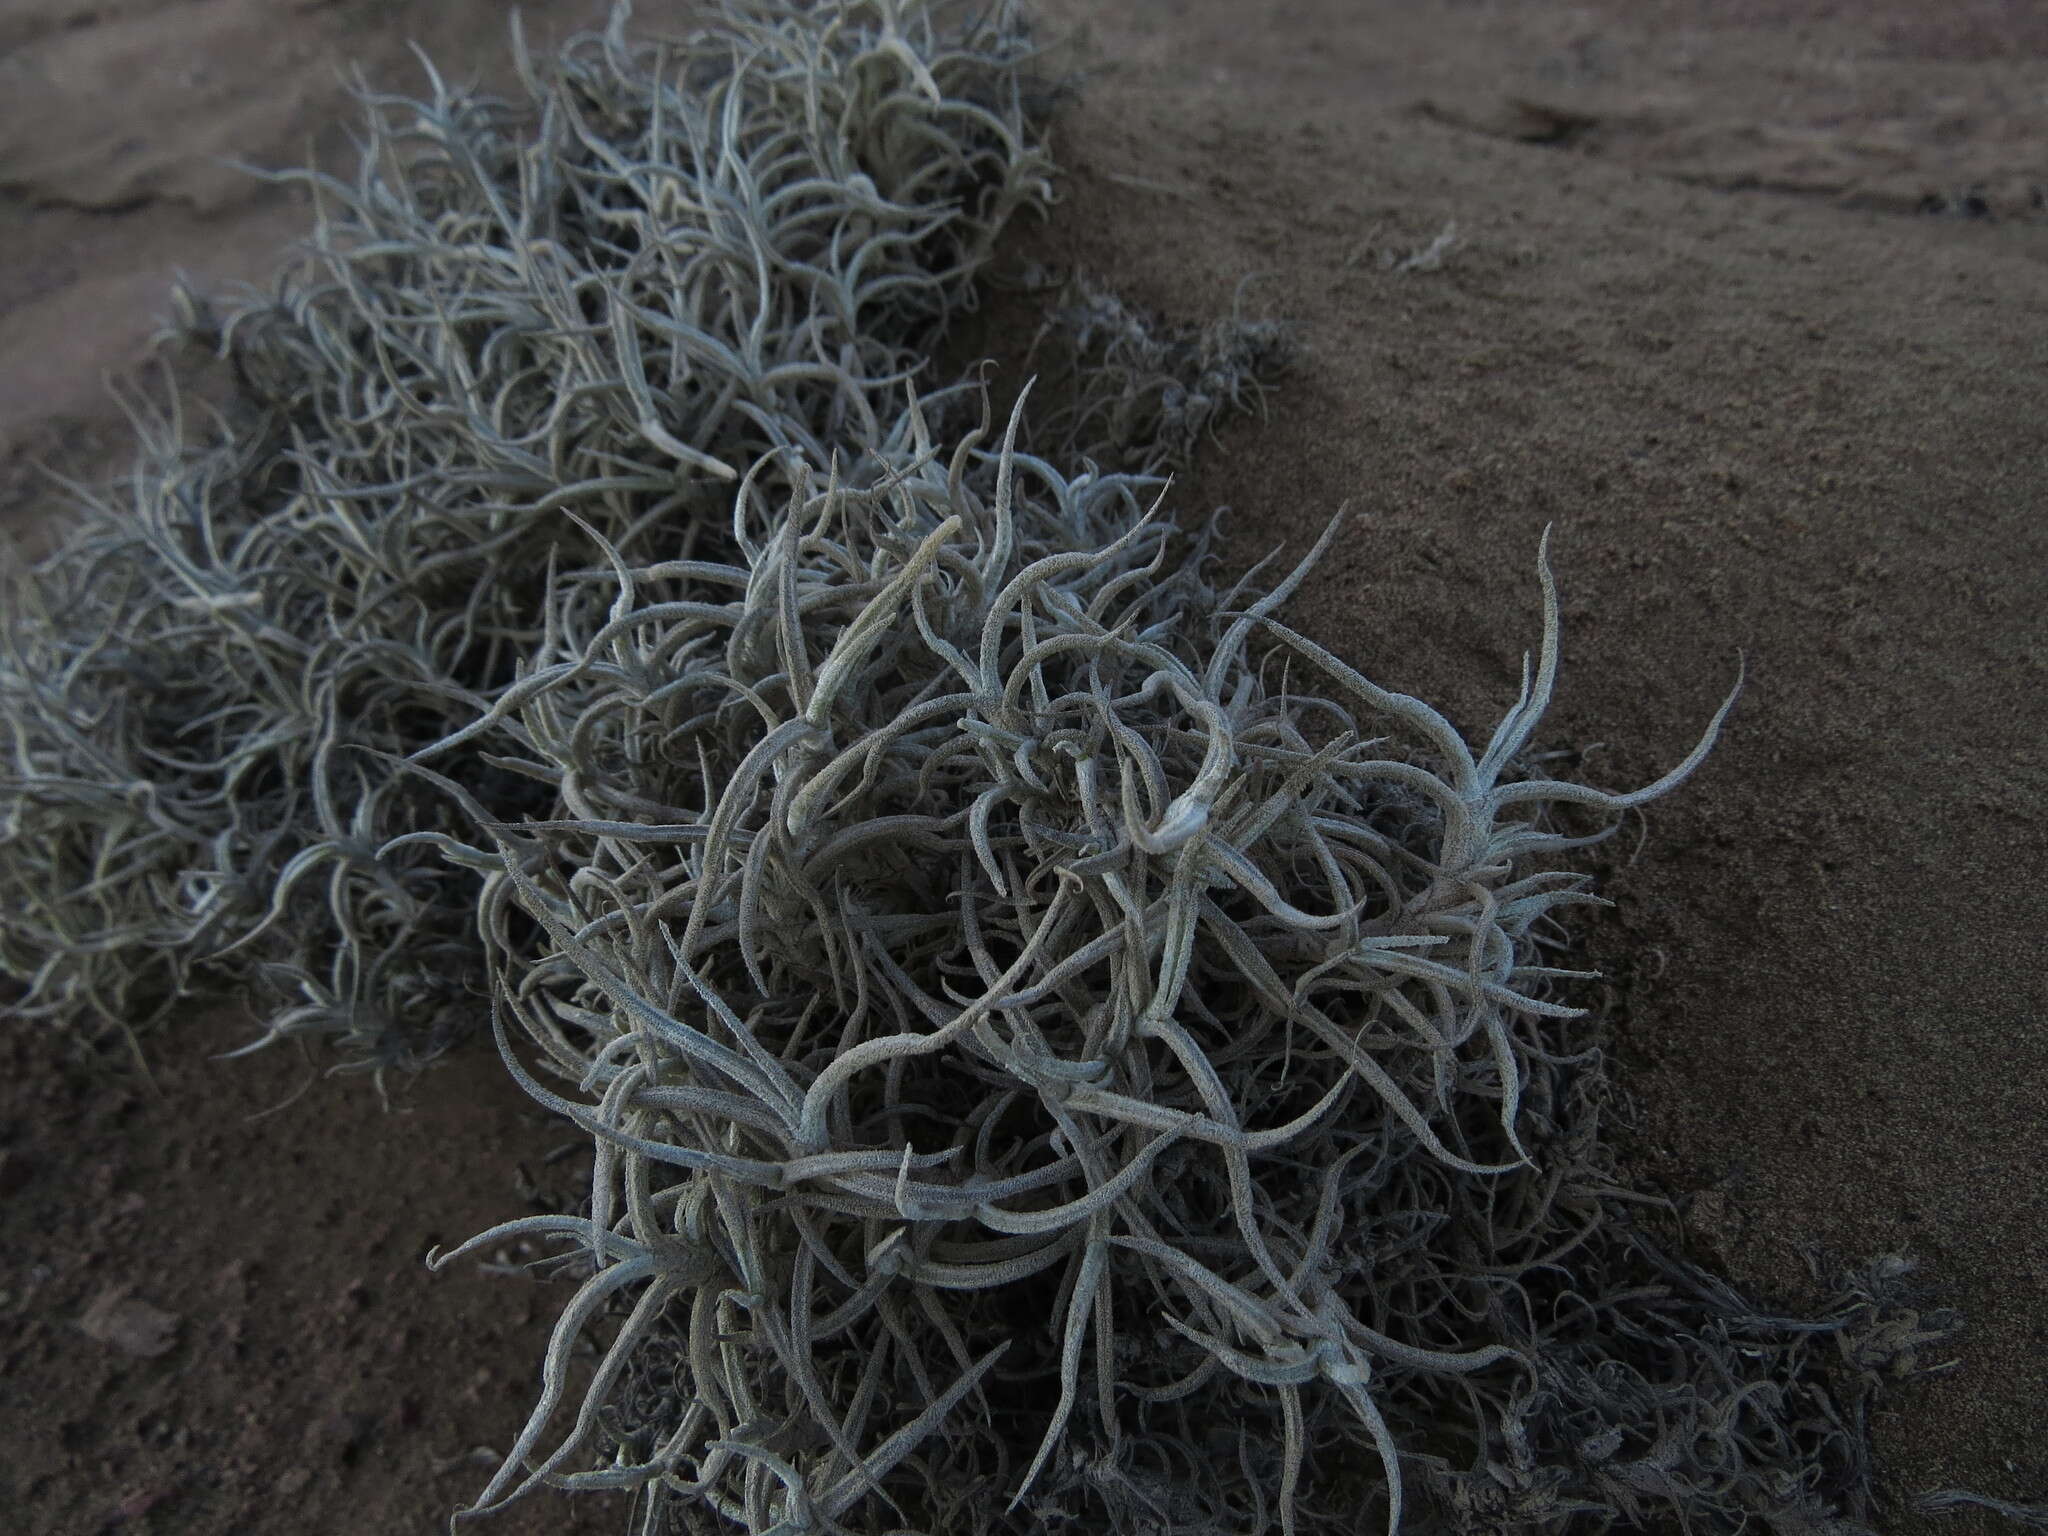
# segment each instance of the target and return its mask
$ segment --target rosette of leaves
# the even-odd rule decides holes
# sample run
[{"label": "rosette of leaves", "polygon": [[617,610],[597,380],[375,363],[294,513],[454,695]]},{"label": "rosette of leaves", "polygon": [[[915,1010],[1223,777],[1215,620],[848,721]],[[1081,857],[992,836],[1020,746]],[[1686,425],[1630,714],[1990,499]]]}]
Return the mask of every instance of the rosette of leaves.
[{"label": "rosette of leaves", "polygon": [[[527,1217],[473,1241],[558,1237],[587,1275],[560,1320],[534,1415],[477,1508],[540,1485],[633,1490],[649,1531],[670,1517],[766,1532],[882,1529],[1353,1530],[1370,1501],[1396,1526],[1404,1503],[1400,1435],[1450,1400],[1495,1423],[1538,1367],[1498,1318],[1509,1285],[1594,1219],[1583,1165],[1560,1161],[1532,1180],[1529,1136],[1561,1142],[1554,967],[1543,952],[1561,908],[1592,898],[1556,857],[1579,841],[1549,824],[1560,805],[1605,818],[1677,785],[1707,753],[1721,718],[1669,775],[1626,795],[1531,776],[1521,762],[1555,677],[1558,608],[1545,568],[1543,649],[1498,730],[1474,748],[1429,706],[1375,685],[1275,618],[1316,555],[1266,595],[1208,587],[1200,548],[1147,509],[1155,481],[1058,469],[976,432],[941,454],[914,403],[889,440],[849,462],[763,461],[735,496],[728,561],[626,559],[554,583],[545,641],[488,712],[419,758],[479,830],[416,840],[481,873],[502,1048],[527,1090],[594,1136],[597,1164],[587,1214]],[[432,764],[487,739],[504,765],[560,790],[546,819],[505,821]],[[585,1337],[599,1352],[572,1410],[572,1360]]]},{"label": "rosette of leaves", "polygon": [[1066,401],[1040,424],[1048,439],[1059,444],[1064,462],[1092,461],[1114,470],[1153,474],[1185,466],[1229,417],[1264,407],[1267,388],[1297,353],[1297,340],[1286,325],[1270,319],[1246,319],[1242,283],[1230,314],[1199,325],[1170,321],[1131,304],[1102,281],[1084,274],[1070,282],[1038,333],[1032,350],[1044,353],[1054,384]]}]

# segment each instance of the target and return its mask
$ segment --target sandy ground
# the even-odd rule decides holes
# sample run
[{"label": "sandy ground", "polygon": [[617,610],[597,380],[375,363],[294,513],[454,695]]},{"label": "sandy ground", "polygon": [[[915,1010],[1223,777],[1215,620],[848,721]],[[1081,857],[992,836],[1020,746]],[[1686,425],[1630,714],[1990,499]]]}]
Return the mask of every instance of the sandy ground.
[{"label": "sandy ground", "polygon": [[[1786,0],[1308,0],[1252,6],[1216,0],[1047,0],[1092,76],[1056,135],[1067,199],[1015,261],[1103,274],[1133,299],[1184,318],[1217,313],[1250,272],[1249,306],[1297,321],[1308,350],[1261,426],[1238,426],[1174,497],[1187,510],[1232,504],[1232,559],[1305,544],[1344,502],[1353,522],[1293,610],[1299,625],[1383,683],[1436,700],[1476,731],[1508,703],[1537,622],[1534,552],[1546,524],[1565,597],[1566,675],[1546,736],[1608,785],[1641,783],[1681,755],[1743,663],[1749,680],[1724,744],[1701,776],[1608,848],[1591,953],[1613,979],[1633,1175],[1686,1202],[1697,1253],[1764,1298],[1807,1296],[1805,1253],[1919,1255],[1930,1301],[1967,1314],[1954,1369],[1896,1390],[1874,1427],[1889,1492],[1958,1484],[2011,1498],[2048,1498],[2048,1041],[2040,858],[2043,824],[2048,318],[2048,14],[2016,3]],[[263,1120],[317,1068],[285,1054],[217,1064],[233,1023],[201,1020],[155,1047],[164,1097],[67,1068],[52,1041],[0,1034],[0,1501],[32,1532],[427,1531],[484,1478],[463,1453],[503,1442],[523,1410],[553,1298],[525,1281],[423,1271],[421,1252],[526,1210],[559,1136],[474,1054],[403,1090],[394,1116],[361,1084],[323,1081]],[[38,516],[28,456],[120,460],[99,377],[136,359],[175,265],[206,281],[260,275],[303,216],[288,198],[219,170],[223,151],[272,165],[335,149],[336,58],[408,87],[407,37],[470,70],[503,67],[503,5],[234,0],[0,0],[0,516]],[[612,1529],[602,1503],[507,1516],[503,1531]],[[1894,1514],[1887,1531],[1992,1531],[1989,1517]],[[987,345],[1014,352],[1022,309],[995,306]],[[529,4],[530,29],[545,37],[581,8]]]}]

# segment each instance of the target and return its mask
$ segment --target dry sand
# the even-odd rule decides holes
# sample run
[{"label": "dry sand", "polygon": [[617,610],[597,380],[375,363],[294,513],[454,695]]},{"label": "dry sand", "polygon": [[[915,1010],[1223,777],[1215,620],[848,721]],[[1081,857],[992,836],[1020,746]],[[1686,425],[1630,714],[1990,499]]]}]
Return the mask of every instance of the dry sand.
[{"label": "dry sand", "polygon": [[[1314,0],[1253,6],[1216,0],[1047,0],[1092,73],[1056,135],[1066,202],[1016,259],[1104,275],[1130,298],[1181,318],[1216,314],[1251,272],[1250,306],[1298,322],[1308,350],[1261,425],[1235,426],[1173,499],[1191,513],[1229,502],[1232,560],[1305,545],[1342,502],[1354,521],[1295,606],[1296,623],[1383,683],[1428,697],[1477,730],[1507,703],[1537,622],[1534,552],[1546,524],[1565,597],[1566,671],[1545,744],[1580,751],[1597,783],[1641,783],[1681,754],[1745,660],[1748,684],[1723,744],[1702,774],[1607,849],[1600,876],[1617,907],[1587,929],[1592,958],[1612,976],[1632,1175],[1687,1202],[1696,1254],[1765,1299],[1809,1297],[1804,1256],[1919,1255],[1930,1302],[1964,1311],[1955,1369],[1892,1392],[1874,1427],[1888,1492],[1962,1484],[2010,1498],[2048,1498],[2048,1034],[2042,886],[2048,425],[2048,18],[2021,4],[1792,0]],[[517,1178],[560,1140],[477,1055],[428,1075],[389,1117],[360,1084],[316,1082],[288,1113],[245,1124],[316,1069],[284,1053],[223,1065],[202,1058],[239,1037],[218,1020],[156,1046],[165,1099],[84,1080],[51,1042],[7,1034],[0,1122],[0,1501],[31,1531],[427,1531],[486,1474],[449,1458],[504,1439],[523,1411],[553,1297],[522,1281],[425,1274],[418,1253],[529,1208]],[[464,68],[502,68],[503,5],[239,0],[0,0],[0,516],[37,516],[26,454],[120,458],[97,378],[136,359],[174,264],[210,280],[264,272],[303,211],[210,165],[223,149],[272,165],[337,145],[332,60],[346,54],[402,86],[407,36]],[[96,1341],[76,1321],[113,1288],[177,1319],[169,1351],[151,1356],[153,1314]],[[612,1509],[530,1509],[499,1530],[613,1529]],[[1015,366],[1027,307],[995,304],[984,344]],[[1989,1517],[1894,1514],[1887,1531],[1990,1532]],[[543,36],[582,10],[541,3],[526,14]]]}]

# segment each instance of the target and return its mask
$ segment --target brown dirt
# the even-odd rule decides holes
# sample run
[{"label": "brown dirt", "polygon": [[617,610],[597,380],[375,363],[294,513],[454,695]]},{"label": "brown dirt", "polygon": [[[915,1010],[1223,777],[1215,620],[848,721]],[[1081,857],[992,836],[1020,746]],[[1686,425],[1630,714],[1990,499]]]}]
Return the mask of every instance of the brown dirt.
[{"label": "brown dirt", "polygon": [[[1248,272],[1257,310],[1297,320],[1310,349],[1261,426],[1239,426],[1173,498],[1186,510],[1232,503],[1231,559],[1306,544],[1341,502],[1354,520],[1293,610],[1301,626],[1385,684],[1431,698],[1476,731],[1508,702],[1536,623],[1534,550],[1546,524],[1565,597],[1567,668],[1549,744],[1585,749],[1600,782],[1640,783],[1681,754],[1745,659],[1748,683],[1723,745],[1701,775],[1608,850],[1592,956],[1616,979],[1631,1171],[1692,1204],[1697,1251],[1761,1297],[1798,1302],[1810,1243],[1843,1260],[1898,1249],[1922,1256],[1932,1297],[1967,1314],[1956,1370],[1894,1392],[1874,1428],[1892,1496],[1943,1484],[2048,1498],[2048,1207],[2043,838],[2044,340],[2048,333],[2048,128],[2039,112],[2048,26],[2021,4],[1746,0],[1276,0],[1253,19],[1229,0],[1053,0],[1094,75],[1057,135],[1067,201],[1024,256],[1105,275],[1129,297],[1185,318],[1216,313]],[[438,1460],[505,1439],[524,1405],[553,1298],[520,1281],[422,1271],[419,1252],[525,1210],[511,1170],[556,1144],[482,1053],[430,1073],[391,1117],[358,1084],[317,1082],[290,1109],[245,1125],[310,1069],[283,1053],[218,1065],[224,1025],[155,1043],[164,1099],[67,1067],[54,1043],[10,1034],[0,1119],[0,1500],[36,1531],[425,1531],[484,1476]],[[0,453],[111,440],[93,381],[134,358],[172,264],[214,277],[259,273],[297,216],[286,200],[223,183],[201,161],[221,147],[277,164],[334,111],[324,59],[344,45],[391,81],[408,31],[478,68],[501,56],[496,4],[0,3]],[[118,1285],[178,1320],[168,1352],[137,1356],[81,1332],[79,1318]],[[1976,1513],[1937,1522],[1895,1511],[1887,1531],[1991,1531]],[[570,1503],[532,1516],[599,1530],[616,1512]],[[1452,224],[1456,237],[1433,271],[1400,266]],[[1014,338],[1018,311],[997,310],[991,338]]]},{"label": "brown dirt", "polygon": [[[395,1090],[390,1113],[364,1082],[325,1080],[321,1066],[284,1049],[225,1064],[208,1058],[247,1039],[246,1025],[212,1017],[157,1045],[153,1070],[161,1093],[76,1061],[17,1030],[0,1033],[3,1249],[0,1254],[0,1494],[8,1529],[27,1532],[431,1532],[480,1488],[513,1434],[522,1420],[559,1293],[537,1281],[486,1274],[470,1263],[431,1275],[420,1261],[502,1220],[545,1208],[536,1187],[574,1200],[578,1159],[546,1162],[565,1142],[482,1049]],[[506,1533],[611,1533],[617,1512],[589,1502],[508,1512]],[[146,1326],[119,1328],[123,1309]]]}]

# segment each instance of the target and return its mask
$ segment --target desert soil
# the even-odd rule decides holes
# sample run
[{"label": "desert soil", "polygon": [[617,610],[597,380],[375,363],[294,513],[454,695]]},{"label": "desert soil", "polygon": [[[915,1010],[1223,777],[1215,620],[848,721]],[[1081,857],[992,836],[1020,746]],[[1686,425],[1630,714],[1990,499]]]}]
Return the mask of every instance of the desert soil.
[{"label": "desert soil", "polygon": [[[1340,504],[1352,510],[1342,542],[1294,604],[1295,623],[1384,684],[1432,699],[1478,732],[1508,703],[1537,624],[1535,549],[1546,525],[1565,597],[1566,673],[1546,738],[1612,787],[1644,782],[1682,754],[1742,667],[1743,698],[1710,765],[1594,860],[1614,909],[1586,928],[1591,957],[1612,979],[1630,1175],[1682,1201],[1696,1255],[1772,1302],[1811,1300],[1807,1256],[1917,1255],[1928,1300],[1967,1316],[1949,1368],[1892,1390],[1873,1426],[1894,1533],[1992,1531],[1979,1512],[1932,1520],[1902,1507],[1912,1491],[1956,1484],[2013,1499],[2048,1499],[2048,962],[2043,961],[2048,409],[2048,15],[2017,0],[1449,0],[1045,1],[1090,77],[1056,130],[1065,201],[1009,258],[1013,275],[1086,269],[1163,314],[1199,320],[1233,303],[1297,322],[1306,350],[1261,423],[1235,425],[1172,497],[1190,513],[1230,503],[1229,559],[1306,546]],[[0,1510],[23,1532],[428,1532],[479,1486],[525,1410],[556,1293],[531,1281],[418,1262],[574,1180],[562,1135],[476,1050],[379,1095],[287,1050],[219,1062],[247,1026],[206,1015],[149,1041],[154,1086],[21,1028],[0,1032]],[[0,0],[0,514],[19,527],[51,514],[31,461],[117,469],[123,429],[100,380],[139,361],[175,267],[206,283],[262,276],[306,218],[290,196],[219,166],[222,154],[273,167],[343,150],[337,62],[358,59],[377,83],[414,89],[413,38],[460,75],[504,69],[506,6],[481,0]],[[497,1530],[615,1530],[617,1510],[577,1499],[515,1510]],[[984,345],[1018,371],[1030,300],[994,304]],[[587,8],[528,3],[528,31],[544,42]]]}]

